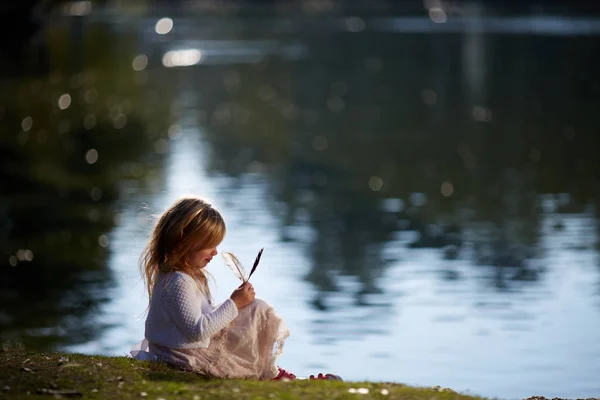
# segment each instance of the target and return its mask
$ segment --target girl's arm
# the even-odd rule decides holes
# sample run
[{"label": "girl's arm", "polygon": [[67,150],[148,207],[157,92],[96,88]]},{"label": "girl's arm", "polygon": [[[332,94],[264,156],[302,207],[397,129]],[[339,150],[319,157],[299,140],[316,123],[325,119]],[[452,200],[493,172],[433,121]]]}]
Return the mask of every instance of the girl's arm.
[{"label": "girl's arm", "polygon": [[[178,328],[184,335],[192,341],[203,341],[210,338],[228,325],[238,314],[238,310],[233,300],[228,299],[212,312],[206,313],[201,312],[204,304],[198,301],[197,290],[196,283],[190,278],[179,276],[175,279],[174,278],[164,293],[166,307],[171,317]],[[208,302],[207,298],[201,301]]]}]

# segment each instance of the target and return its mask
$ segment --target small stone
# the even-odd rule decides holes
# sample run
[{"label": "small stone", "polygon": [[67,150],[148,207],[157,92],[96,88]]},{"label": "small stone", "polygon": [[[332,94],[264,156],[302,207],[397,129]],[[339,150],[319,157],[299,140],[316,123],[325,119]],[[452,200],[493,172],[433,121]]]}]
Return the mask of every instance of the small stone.
[{"label": "small stone", "polygon": [[146,397],[147,395],[147,393],[145,392],[141,392],[140,395],[142,397]]}]

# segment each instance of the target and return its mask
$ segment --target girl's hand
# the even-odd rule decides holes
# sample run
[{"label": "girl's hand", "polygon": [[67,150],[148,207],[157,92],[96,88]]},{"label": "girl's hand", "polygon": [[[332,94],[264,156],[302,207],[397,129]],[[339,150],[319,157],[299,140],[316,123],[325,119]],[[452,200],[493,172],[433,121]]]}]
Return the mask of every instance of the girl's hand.
[{"label": "girl's hand", "polygon": [[236,305],[238,309],[242,308],[254,301],[255,297],[255,292],[253,287],[250,282],[246,282],[239,287],[232,293],[230,297]]}]

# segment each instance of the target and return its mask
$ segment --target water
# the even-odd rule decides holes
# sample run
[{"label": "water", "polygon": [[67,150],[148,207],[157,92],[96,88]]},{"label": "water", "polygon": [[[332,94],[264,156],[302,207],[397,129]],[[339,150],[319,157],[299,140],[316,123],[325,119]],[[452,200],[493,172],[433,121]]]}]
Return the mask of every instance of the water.
[{"label": "water", "polygon": [[[600,302],[597,133],[599,17],[562,12],[516,15],[466,4],[460,9],[446,9],[443,24],[437,11],[364,8],[344,16],[334,7],[272,11],[269,7],[210,10],[164,8],[150,13],[141,2],[123,10],[94,8],[84,17],[54,15],[44,26],[44,34],[12,61],[3,57],[0,114],[2,157],[0,337],[36,349],[124,355],[143,334],[145,295],[136,266],[153,218],[181,194],[192,193],[211,198],[227,219],[228,233],[219,250],[234,252],[248,265],[262,246],[266,249],[253,280],[258,295],[276,306],[292,331],[279,364],[300,375],[331,370],[349,380],[391,381],[420,386],[444,385],[458,391],[494,397],[597,397],[600,387],[595,373],[600,362]],[[216,299],[225,299],[238,283],[219,258],[210,267]],[[158,19],[173,17],[173,30],[164,36],[156,33]],[[199,63],[167,69],[166,63]]]}]

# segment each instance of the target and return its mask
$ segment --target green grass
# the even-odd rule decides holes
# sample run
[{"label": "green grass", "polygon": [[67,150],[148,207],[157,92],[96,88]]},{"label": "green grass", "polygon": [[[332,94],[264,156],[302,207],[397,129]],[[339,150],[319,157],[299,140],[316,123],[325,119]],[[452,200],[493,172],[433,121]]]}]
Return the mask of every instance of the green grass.
[{"label": "green grass", "polygon": [[125,357],[116,357],[76,354],[33,352],[17,348],[5,347],[0,352],[0,399],[65,398],[110,399],[262,399],[404,399],[410,400],[481,399],[483,398],[458,394],[449,389],[435,388],[419,388],[391,383],[320,381],[301,380],[284,382],[219,379],[207,378],[196,374],[175,369],[161,363],[140,361]]}]

